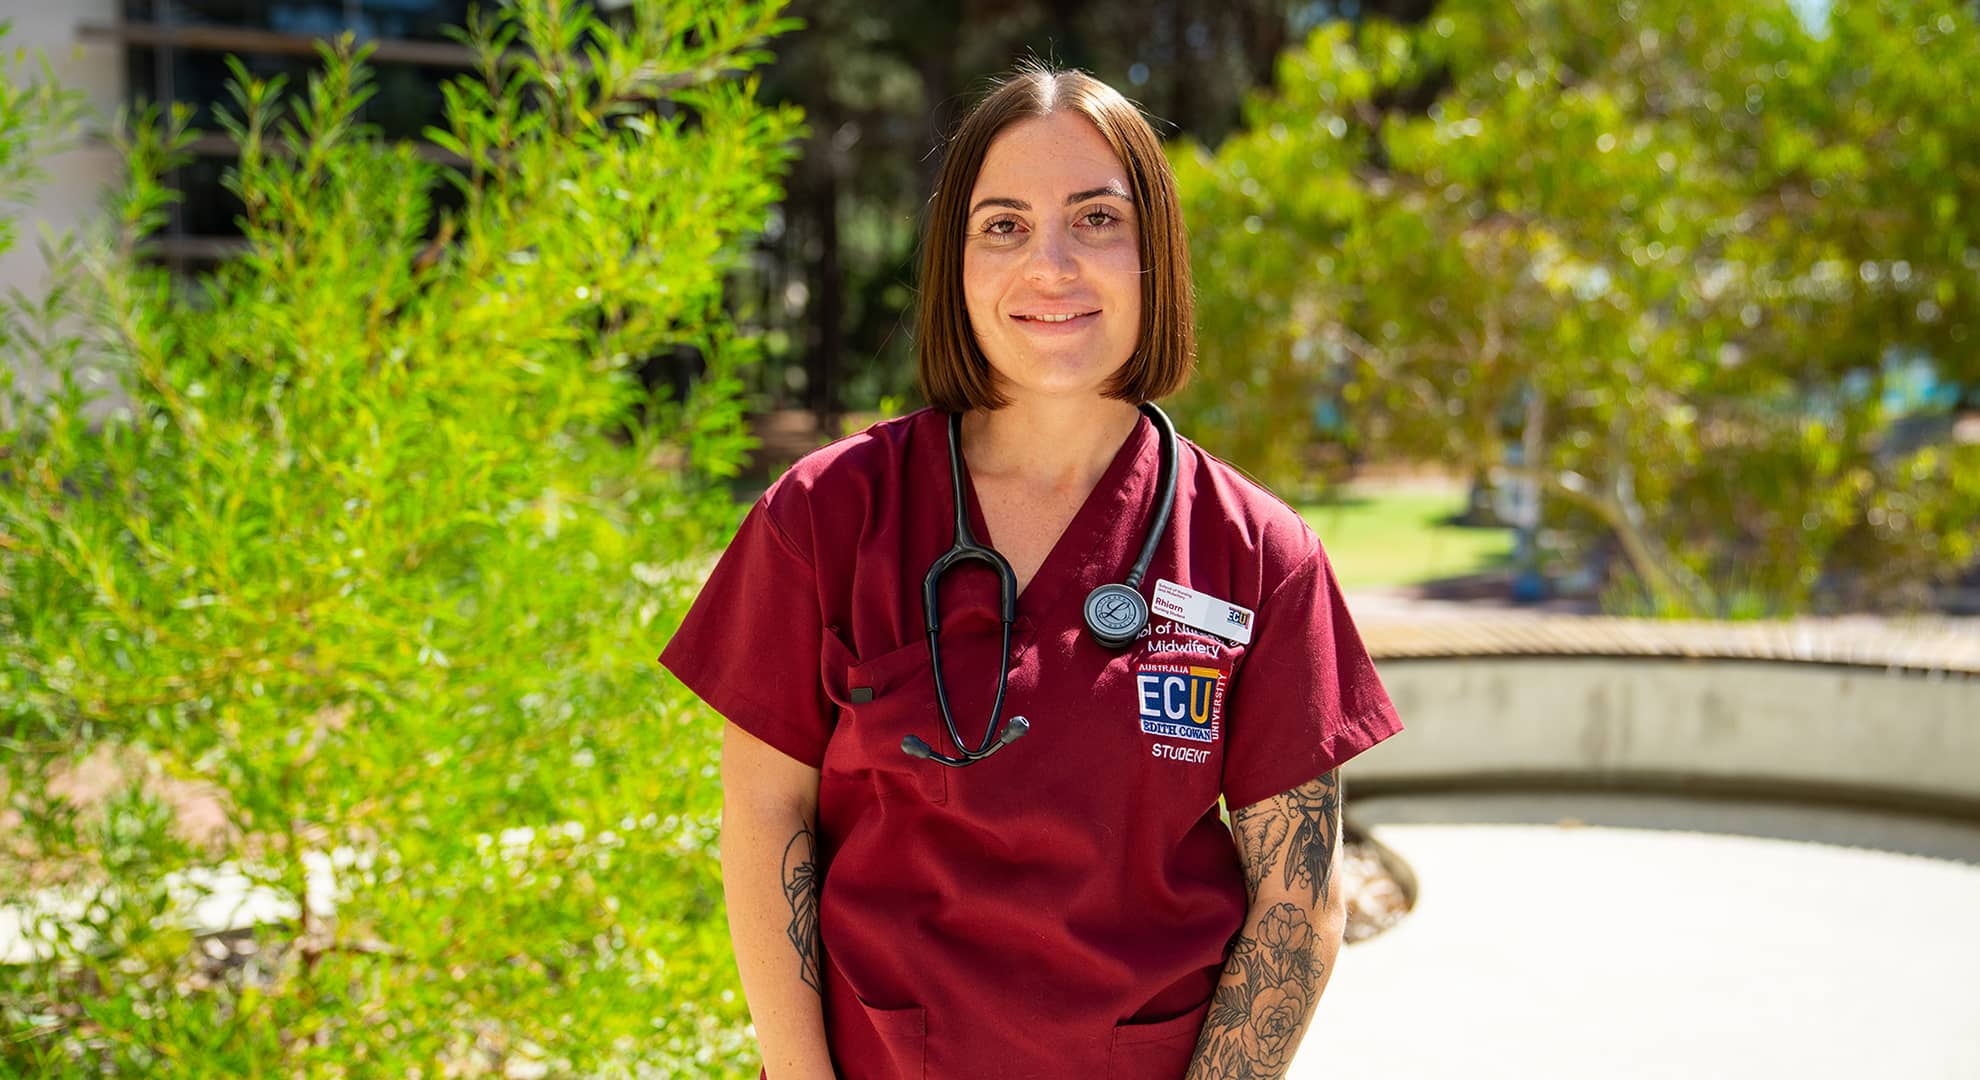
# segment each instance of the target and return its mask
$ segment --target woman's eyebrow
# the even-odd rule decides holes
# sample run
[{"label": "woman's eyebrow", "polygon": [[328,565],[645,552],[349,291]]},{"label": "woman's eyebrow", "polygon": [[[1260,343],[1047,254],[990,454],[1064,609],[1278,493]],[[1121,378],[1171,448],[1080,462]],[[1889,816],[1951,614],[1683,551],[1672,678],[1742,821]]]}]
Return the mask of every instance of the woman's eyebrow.
[{"label": "woman's eyebrow", "polygon": [[[1069,205],[1089,199],[1104,196],[1111,196],[1131,203],[1132,199],[1119,183],[1111,181],[1106,185],[1073,193],[1066,198],[1065,203]],[[981,200],[970,210],[971,216],[987,207],[1003,207],[1023,211],[1029,211],[1033,208],[1027,201],[1004,197],[988,197]]]},{"label": "woman's eyebrow", "polygon": [[1093,198],[1104,196],[1112,196],[1131,203],[1132,199],[1128,192],[1116,181],[1110,181],[1103,186],[1074,193],[1068,196],[1066,200],[1067,205]]}]

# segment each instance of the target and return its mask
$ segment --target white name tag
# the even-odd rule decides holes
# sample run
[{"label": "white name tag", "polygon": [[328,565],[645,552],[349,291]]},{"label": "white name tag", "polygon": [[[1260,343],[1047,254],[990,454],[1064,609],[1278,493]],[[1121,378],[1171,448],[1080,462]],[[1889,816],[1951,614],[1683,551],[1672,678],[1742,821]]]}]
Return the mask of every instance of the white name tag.
[{"label": "white name tag", "polygon": [[1150,608],[1154,613],[1216,636],[1233,640],[1241,644],[1249,644],[1252,634],[1253,611],[1163,579],[1157,579]]}]

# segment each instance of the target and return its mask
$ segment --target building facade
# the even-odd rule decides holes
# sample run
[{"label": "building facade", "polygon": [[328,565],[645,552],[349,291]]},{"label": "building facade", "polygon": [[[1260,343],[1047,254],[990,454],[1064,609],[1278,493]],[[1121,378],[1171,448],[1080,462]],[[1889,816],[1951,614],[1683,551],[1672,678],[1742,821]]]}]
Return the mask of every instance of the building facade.
[{"label": "building facade", "polygon": [[[33,300],[47,291],[48,267],[35,241],[42,228],[58,233],[74,230],[98,213],[120,171],[109,133],[120,108],[146,102],[190,104],[202,137],[192,145],[193,159],[167,179],[184,196],[156,238],[157,256],[174,269],[193,273],[239,248],[238,203],[221,181],[237,150],[214,119],[216,104],[229,103],[227,55],[236,55],[255,76],[287,75],[290,88],[301,88],[316,61],[318,43],[346,32],[374,46],[370,65],[376,90],[360,117],[389,137],[417,140],[425,127],[443,122],[440,83],[469,65],[470,53],[444,32],[465,22],[471,0],[0,0],[0,21],[10,25],[0,47],[45,54],[61,84],[85,92],[90,111],[83,142],[40,163],[44,176],[10,212],[20,224],[16,246],[0,256],[0,293],[13,288]],[[35,394],[45,390],[47,378],[31,357],[9,356],[19,380]],[[16,77],[34,72],[32,61],[15,67]]]}]

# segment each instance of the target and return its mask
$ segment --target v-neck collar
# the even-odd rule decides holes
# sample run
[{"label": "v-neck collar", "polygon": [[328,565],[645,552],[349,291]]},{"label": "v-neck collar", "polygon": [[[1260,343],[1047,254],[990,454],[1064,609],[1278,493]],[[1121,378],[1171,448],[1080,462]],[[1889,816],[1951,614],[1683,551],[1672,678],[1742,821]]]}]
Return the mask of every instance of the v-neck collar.
[{"label": "v-neck collar", "polygon": [[[1035,574],[1020,592],[1017,605],[1020,620],[1037,626],[1071,585],[1082,582],[1087,590],[1125,577],[1143,539],[1156,457],[1148,451],[1155,438],[1154,425],[1145,414],[1137,413],[1137,423],[1118,448],[1109,466],[1051,547]],[[995,547],[965,456],[963,463],[963,484],[971,526],[984,546]],[[936,410],[934,414],[946,465],[947,414]]]}]

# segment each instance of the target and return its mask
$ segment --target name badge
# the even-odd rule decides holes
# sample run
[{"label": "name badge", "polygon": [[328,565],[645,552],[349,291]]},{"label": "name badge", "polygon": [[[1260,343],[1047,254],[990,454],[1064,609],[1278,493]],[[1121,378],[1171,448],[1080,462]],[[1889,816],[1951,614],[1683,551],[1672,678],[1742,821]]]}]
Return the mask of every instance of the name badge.
[{"label": "name badge", "polygon": [[1252,634],[1253,611],[1174,583],[1165,579],[1157,579],[1150,607],[1154,613],[1210,634],[1235,641],[1240,644],[1249,644]]}]

